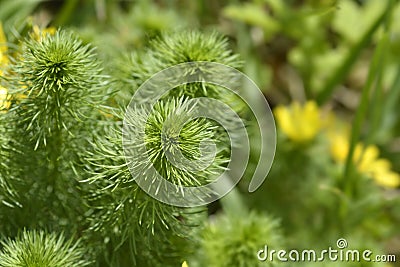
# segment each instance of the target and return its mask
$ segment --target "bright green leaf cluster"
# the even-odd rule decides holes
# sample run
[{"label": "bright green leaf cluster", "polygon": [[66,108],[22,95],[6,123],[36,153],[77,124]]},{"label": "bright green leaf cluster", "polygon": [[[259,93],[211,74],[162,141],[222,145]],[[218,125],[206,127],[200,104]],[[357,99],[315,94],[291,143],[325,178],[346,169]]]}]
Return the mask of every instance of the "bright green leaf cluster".
[{"label": "bright green leaf cluster", "polygon": [[38,38],[32,35],[22,41],[19,48],[10,60],[11,64],[4,75],[4,85],[10,93],[11,107],[8,111],[1,114],[0,144],[2,148],[0,154],[2,161],[0,171],[1,190],[6,192],[0,199],[6,206],[0,210],[0,233],[12,237],[22,228],[35,229],[45,229],[57,231],[69,225],[65,231],[68,235],[74,233],[82,222],[85,208],[84,201],[77,179],[79,160],[78,152],[87,150],[87,139],[100,128],[97,123],[100,98],[106,97],[101,67],[93,48],[84,44],[74,33],[60,30],[54,34],[48,33],[42,35]]},{"label": "bright green leaf cluster", "polygon": [[[120,64],[119,69],[118,77],[125,81],[121,86],[131,87],[134,83],[136,89],[145,81],[158,72],[172,66],[183,63],[199,61],[220,63],[234,68],[238,68],[242,66],[242,62],[237,55],[228,47],[228,39],[222,35],[214,31],[209,33],[205,33],[194,30],[187,30],[178,32],[167,32],[150,43],[150,48],[146,54],[142,54],[134,53],[125,58],[125,64]],[[167,97],[180,97],[184,96],[192,98],[205,96],[220,99],[226,99],[233,98],[231,93],[227,90],[219,86],[199,82],[179,86],[170,91]],[[207,73],[207,69],[200,72]],[[133,90],[130,95],[135,91]]]},{"label": "bright green leaf cluster", "polygon": [[41,231],[24,231],[14,240],[9,239],[1,242],[3,248],[0,251],[0,267],[66,267],[89,266],[90,262],[85,259],[85,251],[78,242],[74,242],[72,239],[66,240],[63,235],[47,234]]},{"label": "bright green leaf cluster", "polygon": [[202,33],[198,31],[184,31],[175,33],[163,35],[152,43],[152,55],[156,58],[161,69],[176,65],[181,63],[199,61],[215,62],[234,67],[240,67],[241,63],[238,59],[238,55],[233,53],[229,48],[228,43],[226,38],[216,32],[212,32],[208,34]]},{"label": "bright green leaf cluster", "polygon": [[[204,215],[204,209],[183,209],[163,204],[149,196],[136,184],[135,179],[139,177],[149,180],[152,187],[160,186],[153,175],[148,174],[149,167],[153,167],[161,177],[179,186],[197,186],[207,184],[223,171],[227,163],[230,147],[223,130],[213,121],[203,118],[192,118],[194,106],[189,102],[192,97],[212,96],[223,101],[229,101],[233,96],[224,89],[216,86],[198,82],[185,85],[173,89],[152,107],[137,107],[128,109],[125,119],[133,136],[129,138],[133,143],[125,144],[133,153],[124,156],[122,142],[122,121],[125,110],[118,111],[110,125],[114,129],[96,137],[93,144],[94,150],[86,153],[87,182],[93,183],[88,199],[94,213],[90,216],[91,228],[99,233],[99,239],[106,239],[119,249],[117,253],[123,253],[122,249],[128,245],[133,247],[132,261],[140,262],[141,258],[150,261],[155,258],[141,252],[138,248],[145,246],[145,251],[155,251],[163,247],[153,240],[163,240],[162,243],[180,240],[176,246],[168,249],[172,254],[188,255],[185,251],[193,249],[193,241],[189,243],[193,230],[190,226],[202,224],[201,219]],[[196,61],[216,62],[236,67],[240,65],[238,58],[228,47],[227,40],[216,33],[206,34],[195,31],[186,31],[178,33],[166,34],[155,40],[147,54],[133,54],[123,66],[123,82],[117,85],[124,85],[121,91],[130,92],[125,95],[131,97],[141,83],[165,68],[181,63]],[[216,144],[215,158],[210,158],[211,154],[203,154],[202,147]],[[181,263],[185,259],[171,259],[171,266]],[[182,161],[174,162],[170,160],[179,153],[182,157]],[[115,263],[120,261],[115,257],[111,261]]]},{"label": "bright green leaf cluster", "polygon": [[[10,179],[9,178],[12,174],[12,172],[9,165],[10,161],[9,156],[10,148],[8,144],[9,140],[4,127],[1,127],[0,130],[0,202],[9,206],[13,206],[11,202],[15,203],[14,195],[15,197],[15,191],[10,183]],[[2,116],[0,116],[0,124],[5,123]],[[9,200],[13,199],[13,201]]]},{"label": "bright green leaf cluster", "polygon": [[[130,120],[131,128],[138,128],[137,122],[145,122],[145,141],[142,146],[135,148],[138,154],[143,154],[147,150],[147,155],[150,159],[150,164],[154,166],[158,173],[163,177],[171,182],[180,186],[199,186],[207,184],[214,175],[218,174],[218,171],[226,161],[219,154],[213,161],[211,165],[203,170],[200,170],[207,165],[208,156],[201,153],[200,147],[205,141],[209,143],[215,141],[214,131],[216,127],[204,118],[191,119],[194,106],[189,106],[187,102],[183,97],[178,100],[174,99],[167,101],[161,101],[155,104],[153,111],[150,115],[146,123],[146,114],[141,111],[135,112],[129,116]],[[136,160],[139,163],[134,167],[138,175],[142,175],[149,167],[146,161]],[[187,166],[190,162],[191,167]],[[177,156],[179,152],[181,156]]]},{"label": "bright green leaf cluster", "polygon": [[205,261],[202,266],[214,266],[223,267],[238,266],[242,267],[267,266],[275,266],[277,263],[269,262],[262,262],[257,257],[257,251],[264,249],[267,244],[269,248],[278,250],[283,246],[282,241],[282,235],[278,221],[271,217],[253,212],[250,212],[244,220],[236,214],[227,214],[218,216],[215,221],[210,223],[206,228],[203,234],[203,247],[206,254]]},{"label": "bright green leaf cluster", "polygon": [[15,64],[11,66],[10,72],[15,74],[9,88],[14,99],[22,98],[21,102],[16,109],[19,117],[17,125],[26,133],[30,133],[31,140],[35,142],[35,150],[41,144],[46,145],[51,136],[58,135],[60,131],[66,131],[73,135],[71,128],[88,114],[88,106],[93,104],[100,93],[101,81],[101,68],[92,47],[84,44],[70,32],[64,31],[58,31],[53,35],[47,34],[38,39],[30,38],[24,44],[22,54]]}]

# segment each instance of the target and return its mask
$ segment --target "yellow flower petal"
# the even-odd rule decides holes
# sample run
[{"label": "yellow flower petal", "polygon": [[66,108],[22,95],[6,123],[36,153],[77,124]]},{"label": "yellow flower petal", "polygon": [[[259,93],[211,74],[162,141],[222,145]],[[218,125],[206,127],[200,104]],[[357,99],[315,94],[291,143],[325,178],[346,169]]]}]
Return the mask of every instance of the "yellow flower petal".
[{"label": "yellow flower petal", "polygon": [[40,40],[48,34],[51,35],[55,34],[56,30],[56,28],[54,27],[49,27],[44,29],[40,29],[38,25],[34,25],[32,29],[31,37],[36,40],[38,41]]},{"label": "yellow flower petal", "polygon": [[346,159],[348,154],[349,146],[348,139],[343,135],[337,134],[333,135],[334,134],[330,135],[330,152],[332,156],[332,157],[336,162],[343,163]]},{"label": "yellow flower petal", "polygon": [[360,172],[367,172],[371,171],[371,168],[375,162],[378,158],[379,154],[379,149],[375,146],[373,145],[367,146],[363,152],[363,146],[359,144],[356,148],[354,155],[354,161],[358,168]]},{"label": "yellow flower petal", "polygon": [[2,24],[0,21],[0,55],[5,55],[5,54],[7,51],[7,40],[5,34],[3,30]]},{"label": "yellow flower petal", "polygon": [[6,36],[5,36],[1,22],[0,23],[0,76],[4,75],[3,74],[3,69],[9,62],[7,55],[7,43]]},{"label": "yellow flower petal", "polygon": [[293,126],[291,123],[291,119],[289,111],[286,107],[282,106],[279,106],[274,109],[275,116],[279,125],[282,130],[286,135],[291,136],[293,133]]},{"label": "yellow flower petal", "polygon": [[378,159],[373,162],[371,162],[369,166],[366,166],[362,171],[365,173],[369,173],[373,176],[380,175],[378,174],[390,172],[391,167],[391,163],[389,160],[385,159]]},{"label": "yellow flower petal", "polygon": [[399,174],[394,172],[388,171],[389,172],[384,172],[374,175],[374,179],[376,182],[378,184],[384,187],[392,188],[396,188],[400,186],[400,176]]},{"label": "yellow flower petal", "polygon": [[11,102],[8,100],[10,99],[8,93],[7,89],[1,86],[0,87],[0,111],[3,111],[9,109]]},{"label": "yellow flower petal", "polygon": [[[400,186],[400,174],[391,171],[391,162],[386,159],[379,158],[379,151],[378,147],[374,145],[370,145],[366,147],[361,143],[356,144],[353,156],[353,161],[359,173],[366,175],[374,179],[376,183],[382,186],[394,188]],[[330,117],[329,121],[326,125],[326,133],[330,144],[330,153],[333,159],[334,160],[339,163],[344,163],[348,155],[349,147],[349,129],[345,124],[340,122],[333,113]]]},{"label": "yellow flower petal", "polygon": [[274,113],[276,117],[277,122],[284,134],[290,139],[296,142],[306,142],[312,140],[316,136],[319,131],[321,127],[320,113],[316,103],[313,101],[309,101],[302,106],[297,102],[292,103],[289,107],[279,106],[275,108]]},{"label": "yellow flower petal", "polygon": [[188,265],[186,261],[185,261],[182,263],[182,267],[188,267]]},{"label": "yellow flower petal", "polygon": [[54,35],[56,31],[56,28],[54,27],[47,27],[49,28],[45,28],[42,32],[43,34],[47,34]]}]

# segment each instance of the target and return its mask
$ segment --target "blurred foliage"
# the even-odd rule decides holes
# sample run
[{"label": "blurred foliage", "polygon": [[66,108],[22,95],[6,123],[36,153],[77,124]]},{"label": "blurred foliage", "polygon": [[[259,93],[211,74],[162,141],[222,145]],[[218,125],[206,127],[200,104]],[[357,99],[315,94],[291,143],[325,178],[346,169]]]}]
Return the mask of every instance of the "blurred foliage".
[{"label": "blurred foliage", "polygon": [[[0,252],[12,256],[11,248],[21,249],[34,238],[67,249],[79,235],[88,252],[86,256],[97,259],[97,266],[178,266],[184,262],[183,266],[269,266],[256,260],[256,252],[267,244],[274,249],[287,248],[325,249],[341,238],[346,238],[351,249],[370,249],[376,254],[394,254],[400,258],[400,196],[400,119],[397,109],[400,102],[400,4],[398,0],[252,0],[212,1],[156,0],[152,1],[82,0],[45,1],[33,0],[0,0],[0,155],[0,201],[4,204],[0,209]],[[246,176],[232,193],[208,207],[209,215],[203,209],[183,210],[161,205],[136,188],[132,194],[127,184],[113,182],[132,179],[122,156],[119,132],[121,111],[141,83],[163,68],[191,60],[216,61],[239,68],[260,87],[274,111],[278,133],[276,156],[270,174],[260,189],[251,195],[247,191],[249,180],[256,164],[259,146],[254,145]],[[67,83],[54,85],[45,72],[48,60],[59,60],[60,56],[46,57],[46,47],[65,56],[65,71],[74,75],[70,77],[49,76]],[[294,266],[399,266],[371,262],[365,263],[324,262],[320,263],[295,263]],[[24,226],[29,230],[64,231],[69,241],[39,232],[21,232]],[[54,34],[55,28],[68,29],[73,35],[56,34],[50,43],[41,43],[42,38]],[[52,171],[61,183],[52,187],[45,178]],[[64,49],[78,51],[79,59],[67,57],[72,53],[60,53]],[[73,114],[65,122],[58,110],[62,102],[65,114]],[[72,96],[63,95],[64,88],[72,88]],[[248,127],[252,132],[253,123],[249,115]],[[92,183],[78,183],[76,179],[86,179]],[[188,94],[185,87],[179,96]],[[36,167],[47,164],[48,170]],[[78,247],[76,255],[85,253]],[[30,94],[39,96],[31,101]],[[31,93],[31,84],[37,85]],[[60,136],[62,129],[69,130]]]}]

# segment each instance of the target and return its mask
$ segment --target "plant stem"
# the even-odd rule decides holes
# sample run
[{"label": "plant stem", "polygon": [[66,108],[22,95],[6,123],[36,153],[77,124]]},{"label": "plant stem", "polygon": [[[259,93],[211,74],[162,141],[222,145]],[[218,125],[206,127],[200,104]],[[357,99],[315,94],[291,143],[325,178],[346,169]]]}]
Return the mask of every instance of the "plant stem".
[{"label": "plant stem", "polygon": [[73,13],[76,7],[79,2],[79,0],[66,0],[66,1],[62,7],[61,11],[60,12],[55,21],[55,24],[58,25],[64,25],[66,24]]},{"label": "plant stem", "polygon": [[[384,63],[384,57],[387,49],[386,47],[387,41],[384,37],[378,44],[371,63],[369,69],[367,80],[363,88],[359,106],[356,112],[351,133],[350,140],[349,149],[345,164],[345,168],[342,177],[341,186],[348,198],[353,199],[355,182],[354,179],[354,164],[353,160],[354,156],[355,148],[361,136],[361,129],[369,107],[370,105],[370,93],[373,87],[380,81],[382,73],[382,66]],[[383,13],[376,22],[377,26],[389,18],[392,8],[392,1],[390,0]],[[349,207],[347,201],[342,201],[340,209],[340,216],[345,221],[347,216]],[[371,27],[371,30],[375,27]],[[378,20],[379,24],[377,24]]]},{"label": "plant stem", "polygon": [[362,37],[360,41],[354,46],[350,50],[347,57],[339,67],[327,81],[323,87],[320,94],[316,98],[318,104],[321,105],[325,103],[330,98],[334,91],[336,86],[343,80],[350,70],[365,47],[369,44],[370,40],[373,35],[384,21],[387,15],[390,11],[391,4],[389,3],[387,7],[366,32]]}]

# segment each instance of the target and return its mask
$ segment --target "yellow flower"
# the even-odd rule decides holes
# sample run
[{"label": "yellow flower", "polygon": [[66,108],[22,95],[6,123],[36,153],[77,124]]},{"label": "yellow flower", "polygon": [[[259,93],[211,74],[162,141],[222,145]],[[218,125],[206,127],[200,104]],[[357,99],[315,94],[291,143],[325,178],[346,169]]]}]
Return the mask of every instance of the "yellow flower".
[{"label": "yellow flower", "polygon": [[374,177],[375,181],[380,185],[386,187],[392,188],[396,188],[400,186],[400,176],[398,173],[390,171],[384,171],[381,173],[377,172]]},{"label": "yellow flower", "polygon": [[186,261],[185,260],[182,264],[182,267],[189,267]]},{"label": "yellow flower", "polygon": [[390,164],[388,165],[386,164],[390,162],[386,160],[385,161],[381,160],[378,159],[379,153],[379,149],[374,145],[370,145],[364,148],[364,146],[360,143],[356,145],[353,157],[353,160],[356,164],[358,169],[361,173],[369,174],[367,173],[373,173],[376,169],[378,166],[378,169],[388,169],[390,168]]},{"label": "yellow flower", "polygon": [[3,30],[1,22],[0,23],[0,76],[3,75],[3,71],[2,73],[3,68],[7,65],[9,61],[7,55],[7,42],[6,37]]},{"label": "yellow flower", "polygon": [[7,89],[1,86],[0,87],[0,112],[4,111],[5,110],[9,109],[9,108],[11,104]]},{"label": "yellow flower", "polygon": [[[3,74],[3,68],[7,65],[9,61],[7,55],[6,56],[7,50],[7,43],[6,36],[5,36],[1,22],[0,23],[0,76],[4,75]],[[10,100],[7,89],[3,87],[0,84],[0,112],[1,112],[9,108],[11,104],[9,100]]]},{"label": "yellow flower", "polygon": [[322,124],[321,125],[320,113],[317,104],[313,101],[309,101],[302,105],[297,102],[292,103],[289,107],[281,106],[277,106],[274,111],[275,116],[278,124],[281,129],[287,137],[293,141],[301,143],[302,142],[307,142],[315,138],[315,137],[321,128]]},{"label": "yellow flower", "polygon": [[330,153],[332,157],[335,161],[343,163],[346,159],[349,147],[347,138],[343,135],[337,134],[331,134],[333,135],[328,135],[330,139]]},{"label": "yellow flower", "polygon": [[[353,156],[353,162],[359,172],[373,178],[377,184],[386,187],[395,188],[400,186],[400,175],[392,171],[390,160],[379,158],[379,149],[374,145],[365,146],[359,142],[355,148]],[[333,159],[340,163],[344,163],[347,157],[349,149],[348,135],[338,132],[335,134],[329,134],[330,142],[330,152]]]},{"label": "yellow flower", "polygon": [[54,35],[56,31],[56,28],[54,27],[49,27],[44,29],[40,29],[38,25],[34,25],[32,29],[31,37],[36,40],[38,41],[42,38],[46,36],[47,34],[52,35]]}]

